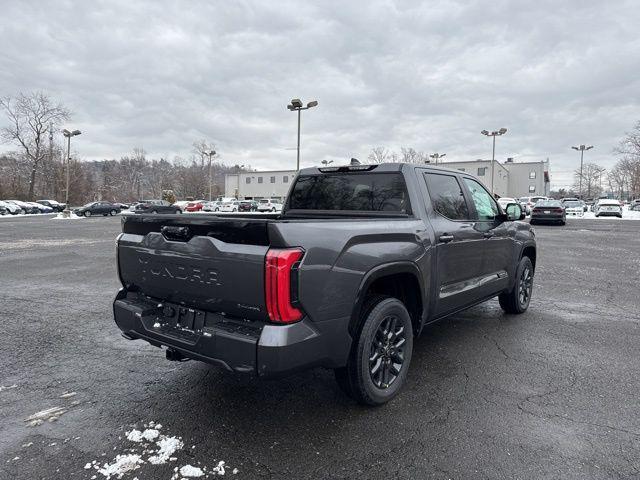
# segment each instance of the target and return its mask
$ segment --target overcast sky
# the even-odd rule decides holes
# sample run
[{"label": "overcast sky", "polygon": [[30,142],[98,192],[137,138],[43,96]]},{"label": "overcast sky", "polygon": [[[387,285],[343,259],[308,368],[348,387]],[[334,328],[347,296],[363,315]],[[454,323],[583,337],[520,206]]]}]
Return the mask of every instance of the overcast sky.
[{"label": "overcast sky", "polygon": [[[569,147],[583,143],[595,145],[586,158],[608,167],[616,162],[611,150],[640,117],[640,3],[636,1],[497,1],[469,2],[403,1],[399,2],[345,1],[300,2],[258,1],[147,2],[139,1],[3,2],[0,24],[0,96],[42,89],[74,111],[69,127],[83,130],[74,147],[84,159],[118,158],[141,146],[153,157],[188,156],[192,142],[203,138],[215,142],[224,162],[250,165],[260,169],[295,168],[296,116],[285,108],[292,97],[319,101],[319,106],[302,114],[302,165],[314,165],[325,159],[365,158],[372,147],[385,146],[394,150],[406,145],[429,153],[446,152],[448,161],[491,157],[491,142],[479,130],[506,127],[509,133],[497,140],[497,158],[515,157],[516,161],[550,159],[553,188],[571,183],[571,171],[579,165],[579,155]],[[0,144],[0,151],[14,148]]]}]

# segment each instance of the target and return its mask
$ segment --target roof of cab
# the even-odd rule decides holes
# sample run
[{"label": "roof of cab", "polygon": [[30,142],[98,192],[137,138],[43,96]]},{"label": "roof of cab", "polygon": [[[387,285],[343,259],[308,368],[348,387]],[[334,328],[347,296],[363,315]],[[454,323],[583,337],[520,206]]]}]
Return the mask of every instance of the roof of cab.
[{"label": "roof of cab", "polygon": [[[300,170],[299,174],[308,175],[318,175],[326,173],[342,173],[351,167],[356,167],[351,171],[356,172],[360,171],[365,172],[397,172],[401,171],[405,168],[424,168],[459,174],[463,174],[466,173],[459,170],[446,168],[430,164],[419,164],[400,162],[395,163],[363,164],[353,166],[348,164],[342,165],[332,165],[324,167],[308,167]],[[370,170],[366,168],[370,166]]]}]

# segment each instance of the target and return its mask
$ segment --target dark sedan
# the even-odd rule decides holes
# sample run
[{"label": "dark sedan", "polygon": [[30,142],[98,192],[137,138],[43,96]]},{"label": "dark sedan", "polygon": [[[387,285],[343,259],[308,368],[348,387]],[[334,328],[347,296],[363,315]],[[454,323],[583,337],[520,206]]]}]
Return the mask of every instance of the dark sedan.
[{"label": "dark sedan", "polygon": [[119,205],[104,201],[99,201],[97,202],[92,202],[80,207],[73,210],[73,213],[79,216],[89,217],[93,215],[101,215],[105,216],[109,215],[113,216],[121,212]]},{"label": "dark sedan", "polygon": [[245,200],[247,201],[242,201],[240,202],[238,207],[238,211],[243,212],[252,212],[257,211],[257,207],[258,205],[256,201],[255,201]]},{"label": "dark sedan", "polygon": [[163,200],[142,200],[133,207],[133,212],[139,214],[147,213],[156,214],[160,213],[163,214],[179,214],[183,211],[177,206],[173,205],[167,201]]},{"label": "dark sedan", "polygon": [[532,209],[530,223],[533,224],[546,222],[553,223],[558,223],[562,225],[566,225],[566,213],[565,209],[560,201],[552,200],[545,200],[537,203]]}]

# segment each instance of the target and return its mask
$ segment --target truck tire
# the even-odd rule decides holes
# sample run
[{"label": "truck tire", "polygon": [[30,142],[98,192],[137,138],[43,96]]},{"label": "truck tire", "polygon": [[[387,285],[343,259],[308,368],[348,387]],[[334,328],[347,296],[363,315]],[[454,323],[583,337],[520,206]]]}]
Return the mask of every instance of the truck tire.
[{"label": "truck tire", "polygon": [[410,315],[402,302],[394,297],[376,295],[365,302],[346,368],[335,369],[336,380],[343,391],[361,404],[373,406],[382,405],[396,396],[405,382],[412,354],[413,338],[413,330]]},{"label": "truck tire", "polygon": [[526,311],[530,302],[533,286],[534,269],[531,261],[529,257],[523,256],[519,263],[516,272],[516,280],[513,288],[511,291],[498,295],[499,303],[501,307],[506,313],[513,314],[520,314]]}]

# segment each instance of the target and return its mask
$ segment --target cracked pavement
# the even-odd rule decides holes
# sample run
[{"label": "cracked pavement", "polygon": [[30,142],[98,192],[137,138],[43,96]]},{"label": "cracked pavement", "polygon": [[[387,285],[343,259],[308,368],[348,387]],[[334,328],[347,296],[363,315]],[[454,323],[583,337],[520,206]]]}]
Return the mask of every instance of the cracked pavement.
[{"label": "cracked pavement", "polygon": [[[96,218],[64,222],[39,216],[0,221],[0,352],[0,385],[8,388],[0,389],[0,479],[90,479],[83,466],[95,459],[108,458],[123,449],[122,434],[139,422],[157,421],[191,447],[187,457],[210,463],[221,459],[240,470],[235,478],[368,478],[435,479],[458,478],[639,478],[640,468],[640,222],[569,219],[566,227],[535,226],[540,250],[530,311],[520,316],[506,316],[494,300],[427,328],[417,342],[405,391],[389,405],[372,409],[358,406],[339,391],[330,372],[316,369],[280,381],[262,382],[239,378],[203,363],[167,363],[161,350],[143,343],[123,340],[113,322],[110,304],[118,287],[114,258],[114,240],[120,227],[118,218]],[[26,417],[55,406],[65,410],[56,420],[29,427]],[[171,478],[173,463],[135,472],[139,478]],[[61,399],[66,392],[77,394]]]}]

